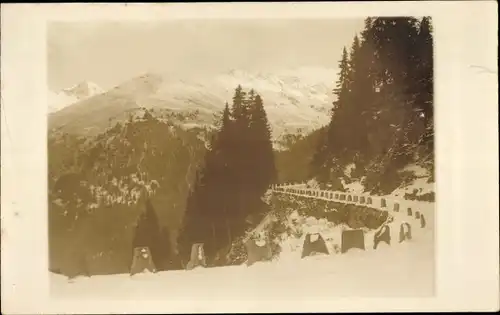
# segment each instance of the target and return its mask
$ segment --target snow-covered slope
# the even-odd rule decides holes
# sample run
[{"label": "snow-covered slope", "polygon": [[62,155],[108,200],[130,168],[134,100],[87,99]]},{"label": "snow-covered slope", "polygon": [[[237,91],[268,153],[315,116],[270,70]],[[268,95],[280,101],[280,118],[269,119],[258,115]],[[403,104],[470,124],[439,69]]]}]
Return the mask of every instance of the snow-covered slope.
[{"label": "snow-covered slope", "polygon": [[78,98],[74,96],[70,95],[67,94],[62,91],[58,92],[57,93],[49,90],[48,93],[48,107],[49,113],[52,113],[60,110],[68,106],[77,102],[78,102]]},{"label": "snow-covered slope", "polygon": [[[424,228],[420,228],[418,219],[407,216],[404,211],[391,213],[395,221],[390,223],[392,240],[391,245],[380,243],[378,249],[373,249],[372,242],[374,230],[365,234],[366,250],[351,250],[343,255],[335,251],[335,241],[339,240],[342,226],[333,226],[324,220],[300,216],[295,212],[290,215],[290,226],[301,226],[304,232],[321,232],[328,244],[330,255],[321,255],[299,259],[303,238],[289,238],[282,241],[279,259],[269,262],[258,263],[249,267],[245,265],[202,269],[196,269],[189,271],[170,271],[153,274],[140,274],[132,277],[127,274],[78,278],[69,281],[64,277],[51,274],[51,293],[58,297],[99,298],[112,299],[135,298],[158,298],[202,300],[207,299],[221,300],[231,294],[232,298],[259,300],[276,298],[309,300],[337,297],[429,297],[434,295],[434,225],[430,224]],[[412,239],[398,244],[399,225],[405,221],[412,225]],[[433,211],[432,203],[419,203],[423,212]]]},{"label": "snow-covered slope", "polygon": [[143,274],[131,277],[127,274],[86,278],[77,278],[72,283],[62,276],[51,274],[52,293],[58,297],[75,298],[84,298],[121,299],[126,298],[139,299],[143,298],[160,299],[167,297],[171,299],[189,298],[193,300],[213,298],[220,301],[233,291],[233,296],[241,299],[295,298],[307,300],[337,297],[429,297],[433,295],[433,251],[429,234],[415,235],[415,241],[396,245],[392,247],[384,246],[367,252],[353,251],[346,255],[316,256],[302,260],[284,261],[256,264],[250,267],[240,266],[200,269],[189,271],[170,271],[153,274]]},{"label": "snow-covered slope", "polygon": [[58,111],[79,101],[86,99],[104,92],[96,83],[84,81],[69,88],[64,89],[58,92],[54,92],[49,90],[48,95],[48,100],[49,112],[54,112]]},{"label": "snow-covered slope", "polygon": [[[246,90],[253,89],[263,97],[265,107],[275,138],[287,133],[308,132],[328,123],[332,99],[331,90],[337,74],[337,69],[305,67],[274,73],[250,73],[238,70],[231,70],[215,76],[186,80],[171,77],[166,74],[145,74],[127,81],[101,95],[104,97],[95,97],[81,101],[59,112],[50,120],[51,128],[68,127],[73,132],[85,129],[107,127],[110,120],[121,119],[126,115],[119,115],[121,102],[115,106],[110,100],[114,98],[127,99],[127,110],[137,109],[143,107],[189,115],[196,112],[196,118],[185,121],[186,126],[213,124],[214,116],[222,110],[226,102],[231,103],[235,88],[240,85]],[[91,125],[72,128],[70,121],[86,122]]]},{"label": "snow-covered slope", "polygon": [[[412,163],[401,169],[400,172],[408,172],[415,178],[407,182],[402,184],[392,192],[388,197],[395,198],[404,198],[406,194],[413,194],[417,197],[427,194],[435,194],[435,184],[434,180],[430,180],[431,176],[430,171],[422,167]],[[344,178],[340,178],[341,182],[346,192],[353,193],[362,193],[366,190],[361,180],[354,180],[347,184]],[[346,166],[346,170],[351,169],[349,168],[354,164]]]}]

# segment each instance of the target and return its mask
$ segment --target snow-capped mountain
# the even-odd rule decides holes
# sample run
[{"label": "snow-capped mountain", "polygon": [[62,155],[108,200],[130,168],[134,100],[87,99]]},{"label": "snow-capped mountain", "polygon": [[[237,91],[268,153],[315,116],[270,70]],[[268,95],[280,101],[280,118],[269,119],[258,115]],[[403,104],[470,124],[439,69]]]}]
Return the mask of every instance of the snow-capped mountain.
[{"label": "snow-capped mountain", "polygon": [[97,131],[109,126],[109,121],[127,119],[125,113],[143,108],[153,109],[157,112],[166,112],[184,114],[190,118],[183,117],[182,122],[187,128],[192,126],[213,124],[215,115],[221,112],[226,102],[231,103],[235,88],[240,85],[246,90],[253,89],[263,97],[264,104],[275,140],[285,134],[310,131],[328,123],[330,114],[329,113],[333,99],[331,91],[337,75],[337,69],[305,67],[273,73],[252,73],[239,70],[231,70],[214,76],[187,80],[182,80],[163,74],[145,74],[127,81],[100,95],[82,100],[51,115],[50,122],[52,128],[59,128],[63,127],[72,132],[79,132],[91,130]]},{"label": "snow-capped mountain", "polygon": [[96,84],[92,82],[85,81],[78,84],[70,88],[65,89],[63,90],[66,94],[75,96],[76,97],[81,100],[82,99],[90,97],[104,92],[104,90],[102,89]]},{"label": "snow-capped mountain", "polygon": [[49,90],[48,94],[48,98],[49,112],[53,112],[58,111],[77,102],[91,97],[100,94],[104,92],[96,83],[84,81],[69,88],[67,88],[57,92],[54,92]]},{"label": "snow-capped mountain", "polygon": [[49,113],[57,112],[58,111],[68,106],[77,102],[78,102],[78,98],[74,97],[76,96],[69,95],[62,91],[58,92],[54,92],[49,90],[48,93],[48,107]]}]

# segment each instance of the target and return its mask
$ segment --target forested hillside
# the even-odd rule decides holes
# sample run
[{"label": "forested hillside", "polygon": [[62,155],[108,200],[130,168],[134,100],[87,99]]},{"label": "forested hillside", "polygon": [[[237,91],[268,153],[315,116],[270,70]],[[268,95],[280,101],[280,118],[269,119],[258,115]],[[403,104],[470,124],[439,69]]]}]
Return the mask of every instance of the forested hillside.
[{"label": "forested hillside", "polygon": [[83,264],[95,274],[106,273],[127,272],[132,254],[134,233],[140,214],[154,212],[164,237],[170,239],[169,244],[163,243],[162,248],[174,251],[177,230],[181,224],[189,188],[206,149],[205,144],[200,136],[205,134],[206,130],[193,130],[187,131],[159,120],[146,111],[143,117],[133,119],[123,124],[117,124],[95,137],[79,137],[67,134],[50,134],[49,141],[49,214],[50,267],[65,273],[80,272]]},{"label": "forested hillside", "polygon": [[[339,64],[341,70],[334,92],[336,96],[332,109],[331,120],[326,128],[298,141],[286,152],[278,152],[278,165],[281,181],[306,180],[314,176],[320,183],[329,183],[338,188],[342,189],[341,179],[362,181],[366,190],[375,193],[389,193],[403,182],[405,175],[400,171],[410,163],[418,164],[433,173],[434,156],[433,95],[433,55],[432,26],[429,18],[418,19],[410,18],[366,18],[364,31],[354,38],[350,48],[344,48]],[[353,164],[355,166],[349,176],[344,175],[346,167]],[[297,164],[303,166],[308,163],[308,171],[295,169]],[[315,151],[309,151],[310,146],[315,146]]]},{"label": "forested hillside", "polygon": [[275,151],[275,156],[278,174],[279,183],[300,182],[309,180],[312,176],[310,164],[318,142],[326,136],[327,127],[325,126],[303,136],[295,136],[293,140],[288,145],[288,150]]}]

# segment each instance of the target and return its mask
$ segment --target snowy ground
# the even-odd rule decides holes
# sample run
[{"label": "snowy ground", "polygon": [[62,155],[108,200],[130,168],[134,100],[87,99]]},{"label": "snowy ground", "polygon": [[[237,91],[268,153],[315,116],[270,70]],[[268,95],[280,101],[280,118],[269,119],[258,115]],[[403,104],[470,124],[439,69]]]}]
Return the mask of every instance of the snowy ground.
[{"label": "snowy ground", "polygon": [[432,296],[434,292],[434,262],[432,234],[416,230],[413,241],[390,246],[382,245],[376,250],[367,247],[367,251],[354,250],[342,255],[316,256],[301,260],[299,257],[268,263],[257,264],[251,267],[242,266],[199,269],[188,271],[171,271],[154,274],[145,274],[132,277],[128,275],[99,276],[77,279],[71,284],[64,276],[52,275],[52,294],[57,297],[72,298],[101,298],[105,299],[150,298],[221,298],[220,294],[237,291],[245,292],[241,299],[270,298],[274,296],[295,294],[304,299],[326,296],[381,297],[417,297]]},{"label": "snowy ground", "polygon": [[[312,218],[299,218],[296,213],[290,217],[302,222],[304,232],[321,232],[327,243],[331,255],[316,256],[300,259],[303,237],[283,240],[280,258],[271,262],[255,264],[249,268],[245,265],[239,266],[199,269],[188,271],[171,271],[131,276],[127,274],[78,278],[70,282],[66,277],[51,274],[51,292],[55,297],[70,298],[124,299],[129,298],[164,299],[223,299],[230,291],[233,297],[240,291],[239,300],[270,300],[278,298],[315,299],[322,299],[330,297],[429,297],[434,295],[434,260],[434,203],[388,199],[388,209],[394,217],[394,221],[390,223],[392,242],[390,246],[381,243],[377,249],[373,249],[373,231],[365,233],[366,250],[351,250],[344,254],[335,253],[334,247],[340,241],[341,226],[333,227],[326,222]],[[399,243],[399,227],[402,222],[409,222],[412,227],[412,240]],[[424,229],[420,227],[420,221],[413,216],[407,216],[406,207],[412,207],[413,211],[418,210],[426,215],[427,225]],[[400,203],[400,212],[392,212],[394,202]],[[374,207],[378,204],[374,197]]]}]

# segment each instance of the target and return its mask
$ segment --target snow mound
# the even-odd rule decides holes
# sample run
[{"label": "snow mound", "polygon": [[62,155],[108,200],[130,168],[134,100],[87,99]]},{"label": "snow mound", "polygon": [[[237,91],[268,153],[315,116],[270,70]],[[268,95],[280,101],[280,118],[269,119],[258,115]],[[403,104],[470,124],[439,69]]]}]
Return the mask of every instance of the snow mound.
[{"label": "snow mound", "polygon": [[348,185],[345,181],[342,177],[341,182],[346,192],[351,193],[358,193],[360,194],[364,192],[365,188],[361,181],[356,181],[350,182]]},{"label": "snow mound", "polygon": [[410,164],[406,166],[402,171],[406,171],[414,173],[415,176],[418,177],[428,177],[431,175],[428,170],[424,168],[421,166],[414,164]]},{"label": "snow mound", "polygon": [[431,193],[433,193],[435,189],[435,183],[433,182],[428,183],[428,178],[426,177],[422,177],[424,178],[418,178],[413,181],[408,185],[404,187],[401,187],[395,190],[391,193],[391,196],[398,197],[404,197],[405,194],[411,194],[415,192],[417,192],[417,196],[420,195]]},{"label": "snow mound", "polygon": [[[425,195],[425,194],[434,193],[435,189],[435,185],[434,181],[428,182],[432,174],[426,169],[415,164],[409,164],[399,172],[407,172],[411,173],[416,177],[408,183],[394,190],[388,197],[404,198],[405,194],[416,194],[416,196]],[[363,184],[365,177],[351,181],[347,183],[344,177],[339,177],[339,179],[344,188],[345,192],[353,194],[363,194],[365,191],[365,187]],[[355,165],[351,164],[345,167],[344,174],[348,177],[350,177]],[[308,183],[308,187],[315,189],[319,189],[319,186],[316,181],[310,180]]]}]

